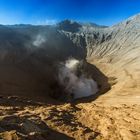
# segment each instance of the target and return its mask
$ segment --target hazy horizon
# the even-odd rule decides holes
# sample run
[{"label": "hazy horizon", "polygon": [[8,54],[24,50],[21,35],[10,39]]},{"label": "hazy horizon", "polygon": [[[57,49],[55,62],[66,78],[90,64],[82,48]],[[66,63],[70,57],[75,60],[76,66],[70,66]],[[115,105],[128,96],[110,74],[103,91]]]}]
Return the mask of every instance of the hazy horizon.
[{"label": "hazy horizon", "polygon": [[134,15],[138,13],[140,13],[140,1],[136,0],[135,1],[135,2],[131,0],[116,0],[118,1],[110,0],[79,0],[50,0],[26,0],[22,1],[16,0],[1,0],[0,3],[0,24],[5,25],[23,24],[42,25],[51,25],[66,19],[68,19],[80,22],[86,22],[84,23],[91,22],[100,25],[110,26],[118,23],[129,17]]}]

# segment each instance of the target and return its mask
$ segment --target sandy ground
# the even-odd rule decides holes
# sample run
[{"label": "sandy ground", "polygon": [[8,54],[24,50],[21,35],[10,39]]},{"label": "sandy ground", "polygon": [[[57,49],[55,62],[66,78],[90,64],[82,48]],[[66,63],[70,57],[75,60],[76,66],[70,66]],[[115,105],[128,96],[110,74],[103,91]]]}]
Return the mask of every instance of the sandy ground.
[{"label": "sandy ground", "polygon": [[93,102],[89,103],[81,103],[65,104],[55,105],[47,104],[43,104],[26,99],[12,96],[10,97],[1,97],[0,100],[0,138],[6,140],[14,140],[23,139],[36,140],[54,140],[59,139],[65,140],[69,139],[84,140],[94,140],[92,139],[102,140],[100,139],[107,140],[111,139],[114,140],[139,140],[140,136],[140,105],[128,105],[124,104],[111,106],[112,105],[105,105],[98,103]]}]

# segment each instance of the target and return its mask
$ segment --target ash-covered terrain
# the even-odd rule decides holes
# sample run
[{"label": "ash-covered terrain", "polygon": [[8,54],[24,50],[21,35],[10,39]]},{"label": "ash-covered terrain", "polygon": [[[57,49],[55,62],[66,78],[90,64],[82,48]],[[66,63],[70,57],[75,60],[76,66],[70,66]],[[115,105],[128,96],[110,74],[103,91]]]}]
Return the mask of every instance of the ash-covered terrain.
[{"label": "ash-covered terrain", "polygon": [[52,140],[59,139],[65,140],[69,139],[86,140],[101,139],[106,140],[110,139],[115,140],[139,140],[140,136],[140,16],[139,14],[111,27],[101,26],[91,23],[85,24],[67,20],[61,22],[56,25],[46,26],[20,25],[0,25],[0,138],[6,140],[16,140],[20,139],[39,140]]}]

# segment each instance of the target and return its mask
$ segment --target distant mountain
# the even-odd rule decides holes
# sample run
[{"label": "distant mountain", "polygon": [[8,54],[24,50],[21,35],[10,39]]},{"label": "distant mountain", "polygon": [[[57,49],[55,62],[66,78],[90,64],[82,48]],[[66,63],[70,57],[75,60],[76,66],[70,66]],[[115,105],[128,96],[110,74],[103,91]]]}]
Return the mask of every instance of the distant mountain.
[{"label": "distant mountain", "polygon": [[80,27],[81,29],[82,25],[74,21],[69,20],[65,20],[61,22],[60,21],[57,25],[57,28],[60,30],[62,30],[70,32],[77,32],[79,29]]},{"label": "distant mountain", "polygon": [[70,32],[78,32],[81,28],[85,27],[86,28],[94,27],[92,28],[107,28],[108,26],[99,25],[94,23],[86,23],[78,22],[70,20],[66,20],[59,22],[57,25],[57,27],[58,29]]},{"label": "distant mountain", "polygon": [[95,23],[89,22],[91,23],[81,23],[83,22],[79,23],[84,26],[90,27],[101,28],[107,28],[109,26],[99,25]]}]

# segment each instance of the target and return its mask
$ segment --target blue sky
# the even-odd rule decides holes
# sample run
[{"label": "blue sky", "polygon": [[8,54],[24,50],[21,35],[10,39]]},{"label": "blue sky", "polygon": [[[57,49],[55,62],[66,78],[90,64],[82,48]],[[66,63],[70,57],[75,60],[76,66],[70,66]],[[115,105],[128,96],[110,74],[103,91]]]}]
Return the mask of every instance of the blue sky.
[{"label": "blue sky", "polygon": [[20,23],[29,24],[52,24],[58,21],[66,19],[70,19],[85,22],[92,22],[103,25],[112,25],[140,12],[140,0],[0,0],[0,24],[22,24]]}]

